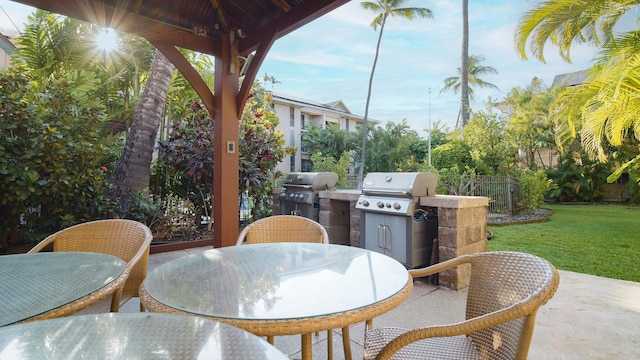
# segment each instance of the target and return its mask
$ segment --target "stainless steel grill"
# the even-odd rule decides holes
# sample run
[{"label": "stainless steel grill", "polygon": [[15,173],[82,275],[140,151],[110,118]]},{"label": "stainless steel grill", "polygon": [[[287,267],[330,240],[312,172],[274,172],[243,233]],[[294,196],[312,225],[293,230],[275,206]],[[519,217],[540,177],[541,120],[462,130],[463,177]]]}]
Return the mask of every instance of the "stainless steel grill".
[{"label": "stainless steel grill", "polygon": [[318,192],[325,190],[334,190],[338,180],[338,174],[331,172],[302,172],[298,173],[288,173],[283,184],[285,190],[279,194],[281,214],[293,215],[297,215],[309,218],[318,221],[319,203],[319,199]]},{"label": "stainless steel grill", "polygon": [[360,210],[360,245],[366,249],[386,254],[394,258],[409,268],[415,268],[429,265],[432,257],[432,249],[433,241],[437,236],[437,208],[421,207],[419,203],[422,196],[434,196],[438,182],[438,178],[436,174],[425,172],[415,173],[369,173],[364,180],[362,190],[363,194],[359,198],[355,208]]}]

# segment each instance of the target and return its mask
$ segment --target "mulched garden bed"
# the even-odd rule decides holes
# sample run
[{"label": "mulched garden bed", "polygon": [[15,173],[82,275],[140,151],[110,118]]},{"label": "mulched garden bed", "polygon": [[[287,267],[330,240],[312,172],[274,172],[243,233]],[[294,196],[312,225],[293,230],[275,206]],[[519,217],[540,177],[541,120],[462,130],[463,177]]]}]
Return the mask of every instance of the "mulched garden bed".
[{"label": "mulched garden bed", "polygon": [[543,222],[547,221],[549,217],[552,213],[552,210],[544,208],[540,208],[536,210],[527,210],[520,213],[512,216],[508,215],[503,215],[489,214],[487,225],[490,226],[503,226],[517,224],[522,224]]}]

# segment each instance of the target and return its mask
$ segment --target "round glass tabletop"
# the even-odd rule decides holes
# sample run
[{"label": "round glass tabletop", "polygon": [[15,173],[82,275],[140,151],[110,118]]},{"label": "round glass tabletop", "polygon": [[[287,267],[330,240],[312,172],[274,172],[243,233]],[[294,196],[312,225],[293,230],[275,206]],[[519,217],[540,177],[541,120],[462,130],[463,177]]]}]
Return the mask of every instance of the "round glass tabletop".
[{"label": "round glass tabletop", "polygon": [[331,244],[291,243],[272,243],[235,246],[209,250],[175,259],[160,266],[148,274],[144,284],[147,294],[156,301],[179,311],[222,319],[263,320],[284,320],[315,317],[340,313],[366,307],[389,298],[407,286],[409,276],[405,267],[393,258],[360,248]]},{"label": "round glass tabletop", "polygon": [[13,325],[0,328],[0,358],[7,359],[134,359],[243,359],[259,360],[263,359],[288,360],[286,356],[264,340],[248,332],[222,323],[193,316],[152,313],[110,313],[105,314],[74,316]]},{"label": "round glass tabletop", "polygon": [[0,283],[2,287],[0,294],[0,326],[16,323],[50,311],[85,297],[101,289],[119,277],[123,272],[126,265],[124,261],[117,257],[101,253],[83,252],[40,252],[42,253],[7,255],[0,256]]}]

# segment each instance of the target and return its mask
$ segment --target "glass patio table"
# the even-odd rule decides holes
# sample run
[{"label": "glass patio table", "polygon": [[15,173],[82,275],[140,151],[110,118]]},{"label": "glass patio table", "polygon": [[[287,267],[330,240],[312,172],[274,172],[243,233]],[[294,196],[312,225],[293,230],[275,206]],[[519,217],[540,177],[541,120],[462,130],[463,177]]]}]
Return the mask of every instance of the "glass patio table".
[{"label": "glass patio table", "polygon": [[319,331],[340,328],[371,319],[399,305],[410,293],[413,283],[405,267],[393,258],[360,248],[333,244],[289,243],[271,243],[227,247],[209,250],[189,255],[167,262],[148,274],[140,289],[141,304],[149,311],[198,315],[233,325],[259,336],[267,336],[271,343],[274,336],[302,334],[302,359],[311,359],[311,334]]},{"label": "glass patio table", "polygon": [[243,330],[221,323],[193,316],[183,316],[168,314],[144,313],[102,313],[104,314],[74,316],[13,325],[0,328],[0,358],[7,359],[159,359],[202,359],[221,360],[225,359],[280,360],[289,360],[286,356],[264,340]]},{"label": "glass patio table", "polygon": [[123,283],[126,279],[123,275],[126,264],[119,258],[111,255],[87,252],[42,252],[42,253],[8,255],[0,255],[0,315],[0,326],[10,325],[15,323],[59,317],[69,315],[113,294]]}]

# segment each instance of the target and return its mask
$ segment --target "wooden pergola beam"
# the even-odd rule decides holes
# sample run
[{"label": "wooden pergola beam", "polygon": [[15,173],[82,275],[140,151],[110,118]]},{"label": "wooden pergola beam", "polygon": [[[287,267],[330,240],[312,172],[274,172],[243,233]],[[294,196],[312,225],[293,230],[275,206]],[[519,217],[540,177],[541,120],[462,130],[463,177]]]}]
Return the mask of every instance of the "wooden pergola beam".
[{"label": "wooden pergola beam", "polygon": [[240,45],[239,52],[242,55],[246,55],[255,51],[262,42],[263,34],[274,34],[274,40],[281,37],[309,22],[309,18],[314,19],[323,15],[350,1],[344,0],[326,1],[316,0],[306,2],[304,7],[297,7],[282,15],[278,20],[264,26],[260,32],[253,33],[244,38]]},{"label": "wooden pergola beam", "polygon": [[31,0],[20,2],[45,10],[66,15],[67,16],[132,34],[140,36],[152,42],[156,41],[169,42],[176,46],[219,57],[219,47],[218,40],[197,35],[190,29],[183,29],[166,25],[148,18],[100,3],[96,2],[77,0],[59,0],[55,1],[47,0]]},{"label": "wooden pergola beam", "polygon": [[171,61],[187,80],[194,89],[203,102],[211,117],[213,119],[216,111],[214,105],[215,101],[215,97],[206,83],[192,65],[174,45],[169,42],[150,40],[150,43],[156,47],[160,51]]},{"label": "wooden pergola beam", "polygon": [[227,33],[232,30],[231,27],[230,23],[226,14],[225,13],[223,8],[220,3],[220,0],[210,0],[211,5],[216,9],[217,14],[216,16],[219,23],[219,25],[222,29],[223,31]]},{"label": "wooden pergola beam", "polygon": [[292,8],[290,4],[285,0],[271,0],[272,3],[277,6],[285,12],[288,12],[293,9]]}]

